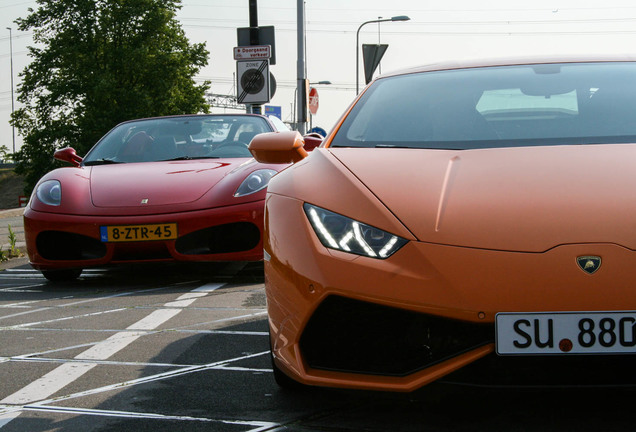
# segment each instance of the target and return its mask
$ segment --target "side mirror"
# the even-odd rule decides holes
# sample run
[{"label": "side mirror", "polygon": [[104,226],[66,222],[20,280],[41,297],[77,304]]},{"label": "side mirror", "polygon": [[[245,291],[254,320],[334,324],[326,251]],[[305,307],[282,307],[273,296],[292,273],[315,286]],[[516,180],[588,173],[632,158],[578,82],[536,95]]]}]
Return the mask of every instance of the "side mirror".
[{"label": "side mirror", "polygon": [[254,137],[248,147],[255,159],[259,162],[264,163],[281,164],[294,163],[304,159],[308,155],[304,148],[305,143],[302,136],[297,131],[288,131],[284,132],[273,132],[260,134]]},{"label": "side mirror", "polygon": [[55,151],[54,156],[55,159],[69,163],[76,167],[79,167],[81,162],[82,162],[83,158],[77,155],[75,149],[69,147],[68,147]]}]

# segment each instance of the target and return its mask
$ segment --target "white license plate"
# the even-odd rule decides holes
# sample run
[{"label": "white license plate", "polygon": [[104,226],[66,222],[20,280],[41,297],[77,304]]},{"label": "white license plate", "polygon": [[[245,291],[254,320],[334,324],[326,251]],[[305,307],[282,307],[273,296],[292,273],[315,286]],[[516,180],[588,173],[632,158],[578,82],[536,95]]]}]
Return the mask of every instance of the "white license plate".
[{"label": "white license plate", "polygon": [[626,311],[624,312],[563,312],[541,313],[500,313],[496,315],[496,352],[500,355],[553,354],[591,354],[636,353],[636,311]]}]

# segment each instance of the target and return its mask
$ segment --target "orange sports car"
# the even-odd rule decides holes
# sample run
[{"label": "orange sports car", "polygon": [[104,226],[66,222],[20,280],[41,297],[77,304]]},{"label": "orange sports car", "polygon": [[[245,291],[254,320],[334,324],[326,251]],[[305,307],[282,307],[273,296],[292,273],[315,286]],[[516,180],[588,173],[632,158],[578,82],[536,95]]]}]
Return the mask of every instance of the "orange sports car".
[{"label": "orange sports car", "polygon": [[411,391],[452,373],[456,375],[478,363],[502,365],[582,366],[581,380],[593,375],[595,364],[609,370],[627,360],[633,364],[636,342],[636,57],[534,58],[438,64],[378,77],[361,93],[320,146],[309,155],[303,150],[303,139],[296,131],[258,135],[249,146],[252,153],[262,163],[296,163],[272,178],[266,196],[264,241],[266,287],[274,371],[278,383],[399,391]]}]

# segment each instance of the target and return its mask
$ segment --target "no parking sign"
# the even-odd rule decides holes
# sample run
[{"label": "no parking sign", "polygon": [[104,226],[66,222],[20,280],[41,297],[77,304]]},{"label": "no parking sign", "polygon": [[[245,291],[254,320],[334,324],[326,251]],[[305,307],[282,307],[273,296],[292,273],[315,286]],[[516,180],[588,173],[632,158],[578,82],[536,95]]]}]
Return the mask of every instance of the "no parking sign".
[{"label": "no parking sign", "polygon": [[269,60],[256,60],[251,60],[237,61],[237,99],[238,103],[258,104],[266,103],[270,101]]}]

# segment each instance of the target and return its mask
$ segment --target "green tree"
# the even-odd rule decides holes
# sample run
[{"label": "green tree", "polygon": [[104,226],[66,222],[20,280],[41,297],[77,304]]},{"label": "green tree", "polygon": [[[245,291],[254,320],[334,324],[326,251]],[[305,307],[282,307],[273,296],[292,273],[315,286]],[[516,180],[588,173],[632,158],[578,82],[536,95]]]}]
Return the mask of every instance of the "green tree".
[{"label": "green tree", "polygon": [[210,83],[196,84],[193,78],[209,59],[205,44],[190,44],[174,15],[181,6],[180,0],[37,0],[38,10],[29,9],[29,16],[15,20],[20,31],[32,31],[35,45],[29,48],[30,63],[21,74],[22,82],[18,89],[18,100],[23,106],[13,114],[12,123],[23,137],[23,145],[15,156],[16,172],[25,176],[25,191],[28,195],[41,176],[60,165],[51,158],[56,149],[71,145],[82,156],[111,128],[122,121],[143,117],[204,112],[210,110],[203,97]]},{"label": "green tree", "polygon": [[4,145],[0,145],[0,162],[6,162],[11,160],[13,155],[9,153],[9,151],[8,147]]}]

